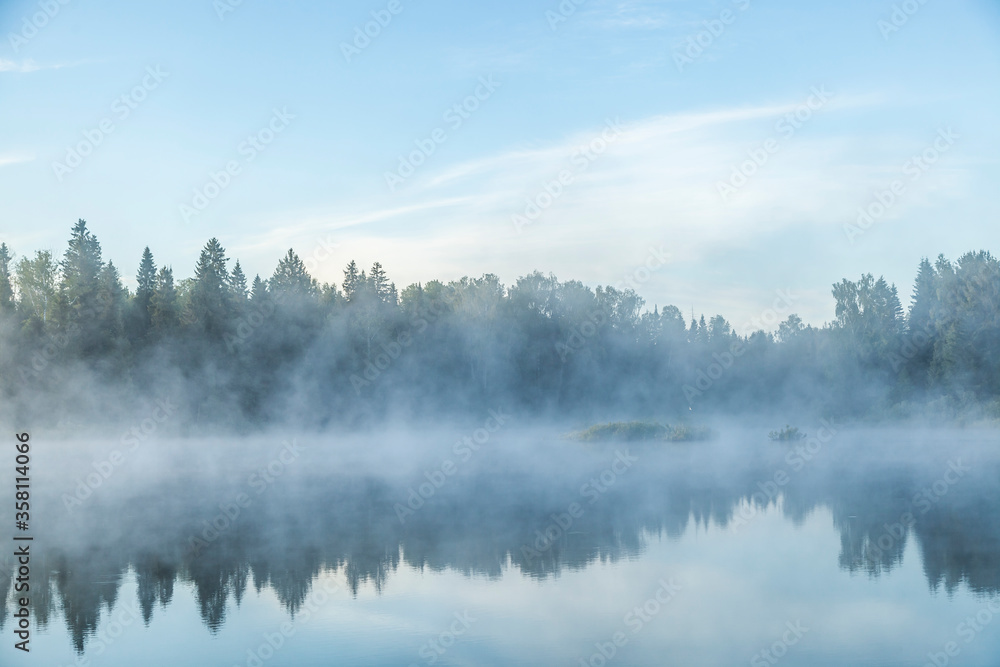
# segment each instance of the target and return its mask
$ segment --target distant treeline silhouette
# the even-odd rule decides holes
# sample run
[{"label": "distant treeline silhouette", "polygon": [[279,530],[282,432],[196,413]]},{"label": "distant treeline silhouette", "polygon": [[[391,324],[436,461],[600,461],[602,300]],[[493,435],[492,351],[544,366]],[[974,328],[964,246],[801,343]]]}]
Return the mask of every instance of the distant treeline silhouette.
[{"label": "distant treeline silhouette", "polygon": [[213,238],[203,247],[192,277],[176,281],[171,267],[158,267],[148,247],[141,256],[135,292],[124,288],[114,262],[104,260],[99,240],[80,219],[60,260],[46,250],[16,259],[6,244],[0,245],[0,386],[3,418],[74,426],[100,417],[134,420],[135,410],[168,396],[185,408],[186,423],[244,427],[288,420],[306,426],[366,422],[386,417],[423,418],[444,413],[459,415],[503,405],[525,416],[666,416],[792,408],[845,417],[903,417],[932,414],[944,417],[995,418],[1000,412],[1000,263],[987,251],[969,252],[957,260],[920,261],[909,309],[905,311],[895,286],[870,274],[834,284],[835,318],[823,327],[806,326],[792,313],[773,331],[736,332],[723,315],[687,321],[676,306],[648,308],[635,290],[588,286],[535,272],[506,287],[492,274],[443,283],[435,280],[398,290],[378,262],[366,272],[350,262],[340,285],[318,284],[297,254],[290,249],[269,278],[248,280],[238,260],[231,266],[221,242]]}]

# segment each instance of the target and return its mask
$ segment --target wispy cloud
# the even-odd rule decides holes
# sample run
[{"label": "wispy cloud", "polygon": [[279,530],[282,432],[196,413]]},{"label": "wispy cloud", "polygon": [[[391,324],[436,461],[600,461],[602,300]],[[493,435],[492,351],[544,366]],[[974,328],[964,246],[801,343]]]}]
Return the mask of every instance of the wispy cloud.
[{"label": "wispy cloud", "polygon": [[368,224],[406,218],[416,213],[455,207],[469,202],[466,198],[456,197],[445,199],[427,201],[352,214],[336,213],[309,214],[299,217],[299,221],[291,225],[277,221],[270,221],[265,225],[267,232],[249,237],[242,243],[233,247],[233,251],[252,252],[272,250],[291,239],[302,241],[328,233]]},{"label": "wispy cloud", "polygon": [[610,2],[596,8],[589,15],[590,22],[601,28],[608,29],[660,29],[674,27],[682,23],[675,18],[675,13],[664,9],[661,3],[651,3],[644,0],[620,0],[616,2]]},{"label": "wispy cloud", "polygon": [[37,157],[32,153],[0,153],[0,167],[21,163],[33,161]]},{"label": "wispy cloud", "polygon": [[5,59],[0,59],[0,73],[29,73],[43,70],[58,69],[77,66],[85,62],[40,64],[30,58],[19,62]]},{"label": "wispy cloud", "polygon": [[[661,164],[669,164],[669,154],[656,154],[654,147],[669,139],[683,141],[694,132],[704,132],[708,140],[719,139],[724,128],[741,122],[780,117],[799,108],[802,102],[790,102],[782,104],[749,106],[707,111],[656,116],[626,125],[624,139],[617,144],[632,145],[638,152],[649,155]],[[522,176],[532,167],[546,171],[567,158],[580,146],[589,143],[594,137],[594,132],[584,131],[575,134],[560,142],[543,147],[516,149],[454,165],[430,176],[421,184],[416,178],[414,183],[428,190],[444,186],[474,176],[494,172],[504,172],[513,176]],[[828,107],[832,109],[865,106],[877,103],[881,99],[876,96],[861,96],[849,97],[840,96]]]},{"label": "wispy cloud", "polygon": [[[773,239],[837,234],[859,204],[911,151],[911,137],[883,138],[874,144],[857,133],[843,115],[860,108],[877,109],[885,102],[878,96],[837,94],[807,127],[788,139],[776,134],[775,122],[800,108],[809,91],[803,91],[802,100],[656,116],[621,124],[621,134],[583,171],[573,166],[573,156],[603,133],[602,124],[545,145],[516,147],[416,175],[407,186],[365,206],[357,201],[334,212],[281,215],[280,231],[253,238],[241,251],[269,259],[278,240],[306,252],[318,234],[331,234],[344,246],[343,255],[317,269],[321,280],[337,281],[342,259],[381,260],[400,285],[432,276],[451,280],[467,273],[469,265],[487,267],[509,282],[533,269],[550,270],[561,276],[587,276],[588,281],[614,285],[654,246],[666,246],[687,270],[726,251],[768,242],[769,251],[779,251]],[[713,286],[705,276],[692,283],[683,272],[665,272],[642,288],[650,303],[690,303]],[[767,139],[779,136],[780,148],[728,202],[720,197],[717,185]],[[519,233],[512,220],[567,168],[574,176],[537,220]],[[937,198],[952,199],[961,191],[964,174],[939,172],[921,182]],[[707,306],[738,320],[760,306],[728,297],[725,287],[715,286],[721,291]],[[712,273],[722,285],[732,278],[728,264]],[[774,285],[746,285],[766,298]],[[824,312],[802,313],[818,324]],[[741,266],[742,275],[755,275],[755,266]]]}]

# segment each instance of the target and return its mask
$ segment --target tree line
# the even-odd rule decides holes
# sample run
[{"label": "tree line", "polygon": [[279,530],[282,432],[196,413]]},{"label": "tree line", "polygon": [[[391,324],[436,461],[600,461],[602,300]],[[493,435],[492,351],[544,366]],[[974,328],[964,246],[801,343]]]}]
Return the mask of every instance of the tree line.
[{"label": "tree line", "polygon": [[942,257],[921,260],[908,306],[904,307],[895,285],[869,274],[832,285],[836,317],[821,327],[806,326],[792,313],[772,331],[737,332],[722,315],[686,319],[674,305],[649,309],[636,291],[560,280],[536,271],[504,286],[495,275],[411,284],[399,292],[379,262],[366,271],[348,263],[340,285],[318,284],[292,249],[281,258],[271,277],[248,280],[238,259],[232,264],[217,238],[205,243],[190,278],[176,279],[170,266],[158,266],[148,246],[141,255],[134,292],[124,287],[118,267],[104,259],[98,239],[82,219],[74,226],[61,259],[46,250],[17,258],[5,243],[0,246],[0,417],[85,424],[94,414],[126,416],[166,395],[185,407],[185,423],[248,427],[287,420],[310,426],[372,421],[388,417],[427,418],[443,413],[464,414],[503,405],[526,416],[673,416],[719,412],[736,413],[785,408],[856,418],[903,417],[933,413],[946,417],[1000,417],[1000,263],[987,251],[969,252],[953,262]]}]

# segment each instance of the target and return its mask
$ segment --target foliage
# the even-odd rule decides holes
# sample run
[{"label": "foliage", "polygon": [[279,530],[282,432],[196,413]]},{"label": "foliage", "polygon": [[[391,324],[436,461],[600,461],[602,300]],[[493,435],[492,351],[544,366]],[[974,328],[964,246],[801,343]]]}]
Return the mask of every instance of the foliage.
[{"label": "foliage", "polygon": [[[676,306],[649,307],[633,289],[586,285],[534,271],[505,286],[496,275],[412,284],[398,292],[381,263],[364,270],[351,260],[339,285],[319,284],[293,249],[283,255],[268,280],[256,275],[249,286],[243,267],[214,237],[202,249],[190,277],[176,277],[172,267],[158,267],[149,247],[139,257],[134,294],[123,287],[116,265],[104,259],[96,236],[82,219],[75,224],[60,262],[47,250],[20,257],[0,242],[0,417],[18,414],[43,420],[87,407],[81,396],[124,406],[170,393],[184,403],[192,423],[263,424],[292,414],[304,424],[356,423],[393,415],[481,414],[500,405],[524,415],[603,418],[659,413],[672,420],[716,413],[754,412],[779,407],[851,419],[939,415],[952,419],[987,419],[1000,397],[1000,263],[986,251],[920,261],[908,311],[904,311],[896,287],[870,273],[833,285],[834,320],[822,327],[808,326],[792,313],[772,331],[736,332],[723,316],[692,315],[688,321]],[[615,436],[689,439],[707,436],[696,429],[623,422]],[[32,399],[52,396],[58,411]]]},{"label": "foliage", "polygon": [[667,428],[657,423],[633,421],[629,422],[616,422],[592,426],[582,431],[569,435],[573,439],[583,441],[636,441],[662,439],[667,435]]},{"label": "foliage", "polygon": [[585,442],[600,441],[662,441],[679,442],[700,441],[707,440],[713,437],[713,432],[709,428],[685,425],[673,426],[660,424],[656,422],[632,421],[628,422],[617,422],[595,425],[579,432],[571,433],[568,438]]},{"label": "foliage", "polygon": [[787,425],[779,430],[773,430],[769,432],[768,436],[771,441],[796,441],[805,439],[808,435],[801,431],[796,427]]}]

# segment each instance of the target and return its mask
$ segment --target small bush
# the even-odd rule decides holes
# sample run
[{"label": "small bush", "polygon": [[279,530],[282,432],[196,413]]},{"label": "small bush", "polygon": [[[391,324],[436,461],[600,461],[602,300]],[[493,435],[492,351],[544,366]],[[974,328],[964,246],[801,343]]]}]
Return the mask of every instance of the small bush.
[{"label": "small bush", "polygon": [[773,441],[796,441],[804,439],[808,436],[796,427],[788,425],[777,431],[771,431],[767,436]]},{"label": "small bush", "polygon": [[666,428],[654,422],[643,422],[634,421],[630,422],[616,422],[592,426],[585,430],[571,435],[575,439],[585,441],[600,441],[605,440],[628,441],[650,440],[657,439],[665,435]]},{"label": "small bush", "polygon": [[676,442],[699,441],[710,439],[713,435],[710,429],[685,425],[674,427],[653,422],[630,421],[632,422],[616,422],[592,426],[585,430],[573,433],[568,436],[572,439],[583,441],[651,441],[655,440]]}]

